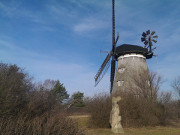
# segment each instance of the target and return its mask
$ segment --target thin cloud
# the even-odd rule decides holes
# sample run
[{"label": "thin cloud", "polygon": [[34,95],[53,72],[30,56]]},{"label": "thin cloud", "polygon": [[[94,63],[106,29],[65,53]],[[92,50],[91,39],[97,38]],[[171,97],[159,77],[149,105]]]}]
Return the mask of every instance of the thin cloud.
[{"label": "thin cloud", "polygon": [[18,0],[20,1],[11,1],[5,2],[7,1],[4,2],[0,1],[0,10],[2,14],[2,15],[6,16],[13,17],[14,13],[16,13],[16,12],[21,5],[22,4],[22,0]]},{"label": "thin cloud", "polygon": [[79,23],[74,26],[73,30],[78,33],[82,34],[83,33],[94,31],[95,31],[105,28],[107,25],[107,23],[101,21],[94,18],[87,18],[83,20],[81,20],[83,21]]},{"label": "thin cloud", "polygon": [[[45,59],[43,58],[48,59],[53,59],[53,57],[48,55],[40,54],[37,52],[30,50],[26,49],[11,42],[3,39],[0,39],[0,43],[2,47],[3,46],[6,48],[3,48],[6,53],[6,54],[18,59],[28,58],[30,57],[34,59],[35,57],[38,58],[36,57],[43,59],[41,58]],[[10,40],[10,38],[7,39]]]},{"label": "thin cloud", "polygon": [[42,9],[35,11],[36,10],[31,10],[29,7],[27,8],[23,6],[23,1],[21,0],[19,1],[7,3],[0,2],[0,14],[1,14],[7,18],[8,18],[9,21],[14,20],[12,21],[21,22],[23,18],[23,21],[27,24],[31,25],[31,28],[29,28],[30,30],[49,31],[55,31],[55,29],[52,24],[55,22],[51,20],[54,18],[50,19],[51,17],[49,11],[45,8],[47,8],[46,6],[42,6]]}]

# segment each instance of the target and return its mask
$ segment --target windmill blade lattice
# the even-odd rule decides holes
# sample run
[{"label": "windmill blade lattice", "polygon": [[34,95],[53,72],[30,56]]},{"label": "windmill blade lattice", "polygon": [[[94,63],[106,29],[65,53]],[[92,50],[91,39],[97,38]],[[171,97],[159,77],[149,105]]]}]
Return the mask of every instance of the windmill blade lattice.
[{"label": "windmill blade lattice", "polygon": [[110,65],[110,62],[111,54],[108,54],[105,59],[103,63],[99,69],[97,73],[94,78],[95,80],[95,86],[97,86],[97,85],[101,80],[107,71]]},{"label": "windmill blade lattice", "polygon": [[148,31],[142,33],[142,36],[141,41],[146,45],[143,47],[148,48],[148,51],[152,53],[152,50],[156,49],[156,47],[152,49],[153,44],[152,43],[152,42],[156,43],[157,42],[156,38],[157,40],[158,36],[153,34],[155,34],[155,31],[150,32],[152,31],[148,30],[146,30]]}]

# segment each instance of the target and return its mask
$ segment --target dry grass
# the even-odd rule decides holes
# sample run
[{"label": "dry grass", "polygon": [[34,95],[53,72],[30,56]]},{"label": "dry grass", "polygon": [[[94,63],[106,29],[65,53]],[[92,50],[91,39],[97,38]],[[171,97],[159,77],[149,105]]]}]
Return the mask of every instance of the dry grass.
[{"label": "dry grass", "polygon": [[129,129],[125,129],[125,133],[127,133],[124,135],[179,135],[180,133],[180,128],[166,127],[153,127],[151,128],[145,128]]},{"label": "dry grass", "polygon": [[[125,133],[123,134],[115,134],[118,135],[180,135],[180,128],[164,127],[155,127],[151,128],[128,128],[124,129]],[[90,129],[87,131],[87,135],[113,135],[113,133],[109,130],[111,129]]]},{"label": "dry grass", "polygon": [[89,122],[90,115],[77,115],[73,116],[68,116],[74,120],[76,120],[78,122],[78,126],[84,129],[85,129],[89,128],[88,124],[89,125],[88,121]]},{"label": "dry grass", "polygon": [[[180,128],[170,127],[148,127],[144,128],[126,128],[124,129],[125,133],[123,135],[180,135]],[[86,135],[113,135],[113,134],[110,129],[106,128],[100,128],[96,129],[90,128],[88,127],[88,123],[90,116],[88,115],[81,115],[77,116],[70,116],[72,119],[76,119],[78,122],[80,127],[84,129],[86,129]],[[121,135],[123,134],[115,134],[117,135]]]},{"label": "dry grass", "polygon": [[16,119],[0,119],[0,135],[85,135],[83,130],[78,127],[78,123],[73,120],[65,115],[61,113],[52,114],[54,113],[50,114],[45,114],[41,116],[36,117],[32,119],[30,119],[27,117],[18,117],[16,121]]}]

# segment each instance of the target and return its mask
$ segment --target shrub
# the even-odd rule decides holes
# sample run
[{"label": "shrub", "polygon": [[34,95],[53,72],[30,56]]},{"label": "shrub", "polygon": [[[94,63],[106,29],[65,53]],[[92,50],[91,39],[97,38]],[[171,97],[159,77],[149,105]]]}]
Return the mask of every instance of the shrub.
[{"label": "shrub", "polygon": [[16,119],[10,119],[12,118],[5,119],[1,118],[0,121],[0,131],[2,135],[10,135],[14,134],[23,135],[48,135],[52,134],[57,135],[84,135],[83,131],[79,129],[76,122],[72,121],[73,120],[69,118],[64,115],[65,114],[59,113],[53,114],[52,112],[50,115],[47,113],[46,113],[41,116],[36,117],[32,119],[30,119],[26,117],[19,117]]},{"label": "shrub", "polygon": [[123,127],[137,127],[148,126],[152,126],[159,125],[160,123],[160,119],[163,117],[164,113],[163,107],[161,106],[156,102],[146,98],[139,98],[132,96],[134,95],[128,94],[124,94],[122,99],[119,104],[120,109],[120,113],[122,117],[122,123]]},{"label": "shrub", "polygon": [[[167,120],[169,117],[170,108],[169,110],[167,104],[163,104],[151,98],[137,97],[135,96],[131,93],[124,93],[122,92],[118,94],[120,94],[122,98],[118,104],[120,109],[120,114],[122,118],[121,122],[124,128],[125,127],[135,127],[152,126],[163,125],[168,124]],[[102,128],[109,128],[110,126],[109,121],[111,109],[111,97],[106,94],[103,93],[96,95],[92,98],[89,99],[86,103],[88,110],[91,115],[90,119],[90,123],[89,123],[91,127]]]},{"label": "shrub", "polygon": [[28,101],[26,105],[24,110],[19,111],[17,115],[12,115],[14,114],[8,115],[3,115],[0,119],[0,133],[3,135],[10,135],[14,134],[23,135],[47,135],[51,134],[62,135],[84,135],[83,131],[78,128],[78,124],[74,121],[67,117],[61,108],[61,106],[54,96],[56,96],[50,91],[45,91],[42,90],[38,91],[33,91],[28,94],[27,101]]},{"label": "shrub", "polygon": [[112,107],[111,106],[111,97],[107,94],[101,93],[99,94],[94,96],[93,98],[89,99],[90,100],[86,102],[89,112],[91,115],[89,124],[91,127],[102,128],[106,128],[110,127],[109,121],[110,113]]},{"label": "shrub", "polygon": [[58,101],[56,99],[56,95],[54,95],[54,93],[50,91],[38,90],[40,91],[36,90],[35,90],[31,92],[28,95],[28,102],[26,106],[26,110],[23,112],[23,114],[24,112],[27,117],[27,115],[32,118],[38,116],[40,116],[47,112],[49,112],[57,107],[61,107],[60,104],[58,106]]}]

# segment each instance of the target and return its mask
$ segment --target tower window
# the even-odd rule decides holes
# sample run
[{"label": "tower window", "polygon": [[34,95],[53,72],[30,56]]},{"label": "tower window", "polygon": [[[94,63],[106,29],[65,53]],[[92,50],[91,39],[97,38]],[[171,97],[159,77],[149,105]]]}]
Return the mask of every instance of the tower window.
[{"label": "tower window", "polygon": [[146,82],[148,85],[149,87],[151,85],[149,80],[146,80]]},{"label": "tower window", "polygon": [[117,84],[118,86],[122,86],[124,82],[125,81],[118,81]]},{"label": "tower window", "polygon": [[125,68],[119,68],[118,71],[119,73],[123,73],[125,70]]}]

